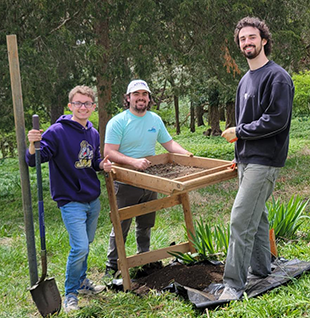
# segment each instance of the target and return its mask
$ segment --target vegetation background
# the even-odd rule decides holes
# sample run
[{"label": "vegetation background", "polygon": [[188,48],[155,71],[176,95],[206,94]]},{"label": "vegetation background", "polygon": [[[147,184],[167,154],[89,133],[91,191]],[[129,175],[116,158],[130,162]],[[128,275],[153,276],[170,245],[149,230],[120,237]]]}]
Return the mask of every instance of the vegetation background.
[{"label": "vegetation background", "polygon": [[[95,87],[98,93],[98,111],[91,119],[100,132],[102,142],[106,123],[111,116],[121,111],[122,96],[130,79],[142,78],[149,83],[156,103],[153,110],[161,115],[175,140],[198,156],[233,160],[233,146],[218,136],[221,130],[234,123],[234,97],[238,81],[248,68],[233,41],[233,33],[236,22],[247,14],[265,19],[273,34],[274,46],[271,58],[292,74],[296,89],[289,155],[286,166],[281,173],[273,196],[285,204],[297,193],[305,202],[310,197],[309,180],[310,142],[309,138],[310,82],[309,64],[310,60],[310,0],[239,1],[215,0],[138,0],[134,2],[102,0],[56,0],[52,2],[43,0],[2,0],[0,4],[0,72],[1,76],[0,97],[1,106],[0,129],[0,199],[1,208],[0,241],[1,264],[0,273],[0,317],[38,317],[28,289],[29,279],[18,161],[6,40],[6,35],[16,34],[18,41],[26,130],[31,129],[31,116],[38,113],[44,130],[66,111],[67,96],[70,89],[81,83]],[[288,285],[257,298],[233,303],[226,307],[207,312],[197,311],[192,305],[173,294],[151,294],[144,298],[138,298],[130,293],[117,293],[110,291],[82,301],[83,309],[71,316],[83,317],[308,317],[309,308],[309,275],[305,274]],[[56,278],[61,294],[64,292],[64,278],[67,255],[69,251],[68,238],[58,209],[49,194],[48,165],[42,165],[48,258],[48,273]],[[237,189],[236,179],[189,193],[194,220],[202,219],[210,224],[228,224],[231,208]],[[91,280],[100,282],[105,266],[108,238],[111,226],[108,214],[109,209],[104,180],[101,175],[102,185],[102,209],[95,241],[92,245],[89,267]],[[183,216],[179,207],[159,211],[152,237],[152,249],[168,246],[173,241],[184,241]],[[292,239],[282,239],[278,241],[279,254],[287,259],[298,258],[309,262],[309,224],[306,219]],[[36,173],[34,169],[29,169],[37,247],[39,251],[37,212]],[[134,232],[131,231],[127,241],[127,254],[134,254],[136,250]],[[164,151],[159,145],[156,153]]]},{"label": "vegetation background", "polygon": [[[204,312],[196,310],[192,304],[173,294],[162,294],[154,293],[142,298],[129,293],[109,291],[92,298],[81,298],[81,305],[86,306],[77,313],[70,315],[75,317],[228,317],[307,317],[309,311],[310,277],[307,273],[294,280],[286,286],[282,286],[257,298],[232,303],[228,306]],[[2,301],[0,305],[0,317],[38,317],[38,313],[28,290],[29,282],[27,255],[17,158],[0,159],[0,200],[1,208],[0,243],[1,263],[0,274],[0,293]],[[310,140],[309,136],[310,120],[306,118],[294,118],[292,123],[290,149],[286,166],[282,170],[273,195],[283,203],[287,203],[292,196],[297,194],[306,201],[310,196],[309,180],[310,148]],[[64,281],[66,261],[69,250],[68,237],[58,209],[50,197],[48,177],[48,166],[44,163],[42,167],[43,178],[45,215],[48,257],[48,273],[56,279],[61,296],[64,292]],[[191,208],[195,222],[202,219],[210,225],[220,224],[228,226],[231,207],[237,190],[237,180],[232,180],[190,192]],[[109,206],[103,176],[99,175],[102,182],[102,208],[95,240],[92,244],[89,262],[89,277],[96,282],[100,282],[104,273],[108,240],[111,224],[108,214]],[[152,233],[151,249],[156,249],[168,246],[172,242],[184,242],[185,238],[183,213],[180,207],[176,207],[158,212],[155,226]],[[232,160],[234,147],[220,137],[205,137],[202,133],[204,128],[200,127],[196,133],[184,132],[173,137],[195,154],[213,158]],[[310,224],[306,219],[292,239],[278,239],[279,255],[288,259],[296,258],[310,262],[309,235]],[[30,172],[37,252],[39,261],[39,234],[37,216],[36,170],[31,167]],[[127,255],[135,254],[136,250],[134,230],[130,230],[126,246]],[[161,153],[164,149],[159,146],[156,153]],[[310,215],[309,206],[304,214]],[[64,311],[59,317],[65,317]]]},{"label": "vegetation background", "polygon": [[[219,120],[226,120],[227,125],[232,125],[234,118],[234,99],[237,83],[248,68],[246,61],[238,50],[232,38],[236,22],[247,15],[256,16],[267,21],[272,33],[274,43],[271,58],[292,74],[303,74],[309,69],[310,55],[310,11],[309,0],[261,0],[255,1],[227,0],[137,0],[133,2],[122,0],[74,0],[56,0],[52,2],[44,0],[1,0],[0,5],[0,72],[1,76],[0,97],[2,112],[0,119],[0,146],[4,157],[16,149],[6,38],[10,34],[17,34],[26,125],[27,130],[31,127],[31,115],[37,113],[44,123],[54,123],[66,108],[68,91],[78,84],[84,84],[96,87],[98,94],[98,128],[103,142],[105,127],[109,118],[121,109],[122,97],[130,80],[140,77],[148,82],[156,102],[156,107],[175,128],[176,134],[180,133],[182,125],[188,124],[192,132],[207,120],[202,116],[207,113],[212,135],[220,134]],[[309,93],[305,88],[296,100],[296,112],[309,115]],[[187,100],[186,117],[180,117],[180,104],[182,100]]]}]

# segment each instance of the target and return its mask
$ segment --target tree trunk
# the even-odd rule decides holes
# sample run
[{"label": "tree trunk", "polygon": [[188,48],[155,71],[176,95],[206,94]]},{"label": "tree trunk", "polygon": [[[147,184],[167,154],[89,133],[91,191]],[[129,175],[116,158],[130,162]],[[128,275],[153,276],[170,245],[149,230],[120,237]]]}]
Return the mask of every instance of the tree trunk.
[{"label": "tree trunk", "polygon": [[54,100],[54,97],[52,103],[52,104],[50,107],[50,116],[51,124],[54,124],[59,117],[64,114],[64,106],[68,100],[67,99],[67,94],[66,96],[62,96],[56,95]]},{"label": "tree trunk", "polygon": [[178,135],[180,134],[180,130],[179,113],[179,100],[178,96],[174,95],[174,101],[175,115],[176,125],[175,123],[176,129],[176,134]]},{"label": "tree trunk", "polygon": [[100,140],[101,154],[103,157],[104,144],[105,130],[107,123],[111,117],[109,106],[111,102],[111,80],[108,74],[109,60],[109,50],[110,46],[109,35],[109,22],[107,17],[97,24],[95,29],[97,37],[97,44],[102,47],[104,52],[101,56],[98,61],[97,85],[98,101],[99,127]]},{"label": "tree trunk", "polygon": [[226,105],[226,124],[225,128],[234,127],[236,125],[235,120],[235,106],[234,102],[228,102]]},{"label": "tree trunk", "polygon": [[225,121],[225,108],[222,104],[219,108],[220,117],[220,121]]},{"label": "tree trunk", "polygon": [[51,107],[50,112],[51,124],[54,124],[59,117],[64,114],[64,104],[58,105],[60,104],[52,104]]},{"label": "tree trunk", "polygon": [[161,91],[161,95],[157,101],[156,102],[156,110],[160,110],[160,105],[162,101],[164,98],[165,91],[166,89],[167,79],[165,79],[164,86],[162,90]]},{"label": "tree trunk", "polygon": [[220,117],[219,108],[218,104],[214,103],[213,105],[213,103],[209,105],[209,115],[211,130],[211,135],[214,136],[220,136],[222,132],[220,128],[219,121],[220,123]]},{"label": "tree trunk", "polygon": [[108,109],[111,101],[111,81],[103,76],[99,75],[97,75],[97,80],[98,102],[99,128],[100,140],[100,144],[101,154],[103,158],[104,142],[105,132],[106,126],[111,117],[111,114],[110,114]]},{"label": "tree trunk", "polygon": [[199,105],[195,107],[196,111],[197,124],[198,128],[200,126],[204,126],[204,122],[203,117],[204,114],[203,105]]},{"label": "tree trunk", "polygon": [[191,132],[195,132],[195,105],[194,107],[192,100],[190,103],[190,130]]},{"label": "tree trunk", "polygon": [[[64,114],[64,107],[67,105],[68,101],[68,95],[66,91],[65,84],[67,76],[67,68],[65,64],[65,60],[61,61],[57,68],[57,73],[59,76],[59,82],[54,85],[52,85],[51,90],[54,93],[51,95],[50,116],[51,124],[54,124],[59,117]],[[69,88],[72,89],[73,87]]]}]

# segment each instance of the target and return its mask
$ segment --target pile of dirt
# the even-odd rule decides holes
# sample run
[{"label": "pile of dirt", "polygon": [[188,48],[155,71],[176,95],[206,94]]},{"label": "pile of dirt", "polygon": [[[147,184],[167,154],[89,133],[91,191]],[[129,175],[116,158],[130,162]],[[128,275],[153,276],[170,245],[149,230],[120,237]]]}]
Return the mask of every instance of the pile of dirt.
[{"label": "pile of dirt", "polygon": [[161,177],[170,179],[174,179],[180,177],[190,175],[196,172],[204,171],[205,169],[206,168],[202,168],[193,166],[184,166],[173,163],[168,163],[166,164],[162,164],[154,165],[150,167],[143,171],[145,173]]},{"label": "pile of dirt", "polygon": [[143,277],[137,278],[132,282],[132,291],[139,295],[147,294],[151,289],[161,291],[172,283],[176,283],[202,291],[212,283],[221,283],[223,278],[224,265],[214,265],[210,263],[202,263],[191,265],[186,265],[176,262],[159,269],[155,268],[148,272],[148,275]]}]

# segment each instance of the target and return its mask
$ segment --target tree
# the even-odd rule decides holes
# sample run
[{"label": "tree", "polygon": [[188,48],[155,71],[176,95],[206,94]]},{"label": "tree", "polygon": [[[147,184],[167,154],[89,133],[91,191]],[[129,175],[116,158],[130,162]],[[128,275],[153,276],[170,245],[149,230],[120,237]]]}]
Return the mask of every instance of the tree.
[{"label": "tree", "polygon": [[70,1],[66,0],[19,2],[12,0],[5,0],[0,3],[0,68],[3,85],[0,88],[0,97],[3,107],[3,115],[0,119],[0,133],[12,131],[14,123],[11,111],[12,106],[5,39],[5,34],[17,34],[18,39],[26,123],[27,128],[31,126],[31,114],[38,113],[44,121],[54,122],[62,113],[67,102],[67,94],[72,87],[78,84],[86,84],[97,88],[101,140],[103,144],[104,129],[109,118],[115,113],[119,112],[123,94],[129,81],[134,78],[142,78],[149,82],[155,94],[160,94],[157,100],[162,101],[164,91],[170,94],[170,100],[174,100],[177,131],[181,130],[178,115],[178,100],[183,96],[189,96],[196,106],[195,92],[210,79],[216,79],[218,84],[219,102],[226,105],[226,115],[230,114],[227,124],[232,122],[232,106],[238,81],[248,68],[246,61],[233,41],[233,32],[237,21],[247,15],[254,15],[265,19],[273,34],[274,46],[271,58],[290,71],[304,70],[309,64],[310,37],[308,32],[310,20],[307,0],[248,1],[208,0],[139,0],[130,3],[124,0],[111,1],[83,0]]}]

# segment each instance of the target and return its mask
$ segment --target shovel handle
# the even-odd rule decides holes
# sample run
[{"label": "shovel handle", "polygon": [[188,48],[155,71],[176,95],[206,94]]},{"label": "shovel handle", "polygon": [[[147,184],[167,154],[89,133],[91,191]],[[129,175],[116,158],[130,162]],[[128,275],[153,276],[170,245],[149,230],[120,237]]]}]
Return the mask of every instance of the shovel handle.
[{"label": "shovel handle", "polygon": [[[43,195],[42,178],[41,167],[40,144],[40,140],[35,143],[35,157],[36,165],[37,179],[38,201],[38,209],[40,234],[41,248],[41,259],[42,271],[42,275],[39,281],[43,281],[45,279],[47,270],[46,250],[45,235],[45,231],[44,212]],[[38,115],[33,115],[32,118],[33,129],[40,130],[39,117]]]},{"label": "shovel handle", "polygon": [[[35,115],[32,116],[32,123],[33,129],[38,130],[40,130],[39,116],[35,114]],[[33,144],[35,145],[35,149],[40,149],[40,141],[37,141]]]}]

